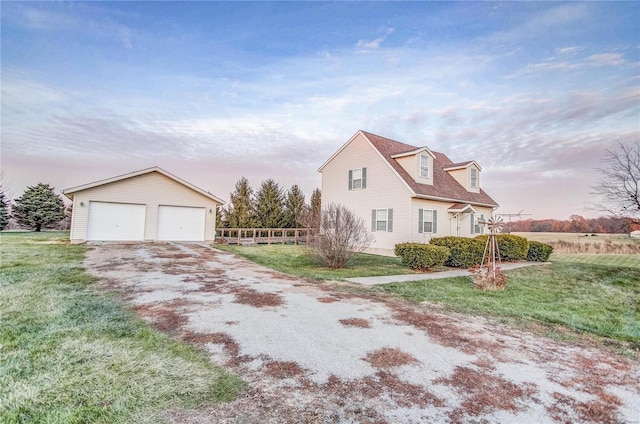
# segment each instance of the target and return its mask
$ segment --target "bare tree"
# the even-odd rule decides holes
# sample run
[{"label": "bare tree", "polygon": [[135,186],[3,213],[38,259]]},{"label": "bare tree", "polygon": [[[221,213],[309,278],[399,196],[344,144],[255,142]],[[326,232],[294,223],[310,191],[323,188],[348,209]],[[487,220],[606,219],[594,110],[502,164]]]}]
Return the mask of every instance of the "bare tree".
[{"label": "bare tree", "polygon": [[370,246],[373,241],[373,236],[366,225],[364,220],[341,204],[329,204],[322,212],[322,216],[320,226],[320,233],[315,239],[312,245],[312,254],[323,262],[325,266],[333,268],[342,268],[358,253],[363,251]]},{"label": "bare tree", "polygon": [[593,189],[595,194],[601,196],[601,204],[595,205],[597,209],[608,213],[616,217],[622,217],[635,224],[640,224],[640,142],[628,145],[618,142],[618,148],[614,150],[607,150],[603,160],[605,167],[598,169],[602,176],[601,180]]}]

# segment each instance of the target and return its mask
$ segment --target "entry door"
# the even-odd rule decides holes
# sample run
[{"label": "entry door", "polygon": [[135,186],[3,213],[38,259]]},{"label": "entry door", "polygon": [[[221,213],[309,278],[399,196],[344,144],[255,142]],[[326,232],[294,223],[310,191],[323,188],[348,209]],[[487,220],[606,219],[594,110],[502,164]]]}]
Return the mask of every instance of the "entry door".
[{"label": "entry door", "polygon": [[159,206],[158,221],[158,232],[157,239],[165,241],[204,241],[205,237],[205,208],[174,206]]},{"label": "entry door", "polygon": [[140,241],[144,240],[144,235],[146,208],[146,205],[118,203],[97,202],[91,201],[89,204],[87,235],[86,239],[93,241]]}]

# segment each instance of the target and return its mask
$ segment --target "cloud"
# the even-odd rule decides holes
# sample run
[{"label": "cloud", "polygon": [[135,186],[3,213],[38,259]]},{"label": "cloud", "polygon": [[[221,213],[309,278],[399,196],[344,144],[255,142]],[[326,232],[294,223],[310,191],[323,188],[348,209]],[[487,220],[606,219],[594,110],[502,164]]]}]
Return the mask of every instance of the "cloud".
[{"label": "cloud", "polygon": [[595,54],[587,57],[585,60],[593,66],[612,66],[624,64],[625,60],[623,59],[623,55],[619,53],[605,53],[601,54]]},{"label": "cloud", "polygon": [[374,50],[379,48],[382,43],[386,40],[388,36],[392,34],[395,30],[389,27],[384,30],[384,35],[371,40],[360,39],[355,46],[360,52]]}]

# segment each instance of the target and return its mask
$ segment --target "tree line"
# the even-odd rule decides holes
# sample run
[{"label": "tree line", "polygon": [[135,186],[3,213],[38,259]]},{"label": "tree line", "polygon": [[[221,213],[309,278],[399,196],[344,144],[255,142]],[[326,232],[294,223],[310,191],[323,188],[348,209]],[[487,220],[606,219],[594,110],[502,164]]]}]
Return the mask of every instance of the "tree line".
[{"label": "tree line", "polygon": [[319,224],[321,205],[321,192],[316,188],[312,193],[308,204],[299,186],[294,184],[286,191],[273,179],[264,180],[255,193],[246,177],[242,177],[236,184],[234,191],[230,193],[230,201],[226,206],[218,207],[217,222],[216,226],[220,228],[292,228],[305,227],[318,228]]},{"label": "tree line", "polygon": [[508,224],[506,228],[513,232],[564,232],[587,233],[607,233],[616,234],[629,233],[640,228],[640,226],[623,217],[618,217],[612,216],[608,217],[586,218],[579,215],[571,215],[570,219],[566,220],[549,219],[537,220],[530,219],[512,222]]}]

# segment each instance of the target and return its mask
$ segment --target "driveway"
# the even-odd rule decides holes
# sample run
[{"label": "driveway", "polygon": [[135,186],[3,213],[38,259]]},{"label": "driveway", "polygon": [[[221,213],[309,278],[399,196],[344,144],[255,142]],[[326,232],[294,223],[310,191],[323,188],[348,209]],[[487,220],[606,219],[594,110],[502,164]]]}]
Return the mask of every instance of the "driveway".
[{"label": "driveway", "polygon": [[106,288],[119,291],[135,312],[160,330],[207,350],[212,361],[243,377],[252,388],[233,402],[204,409],[167,411],[167,422],[188,423],[369,423],[484,422],[514,423],[619,422],[640,422],[640,364],[595,348],[571,346],[502,327],[481,318],[437,313],[428,306],[417,307],[391,297],[354,294],[330,284],[320,284],[286,276],[202,244],[152,243],[144,244],[103,244],[89,251],[85,264]]}]

